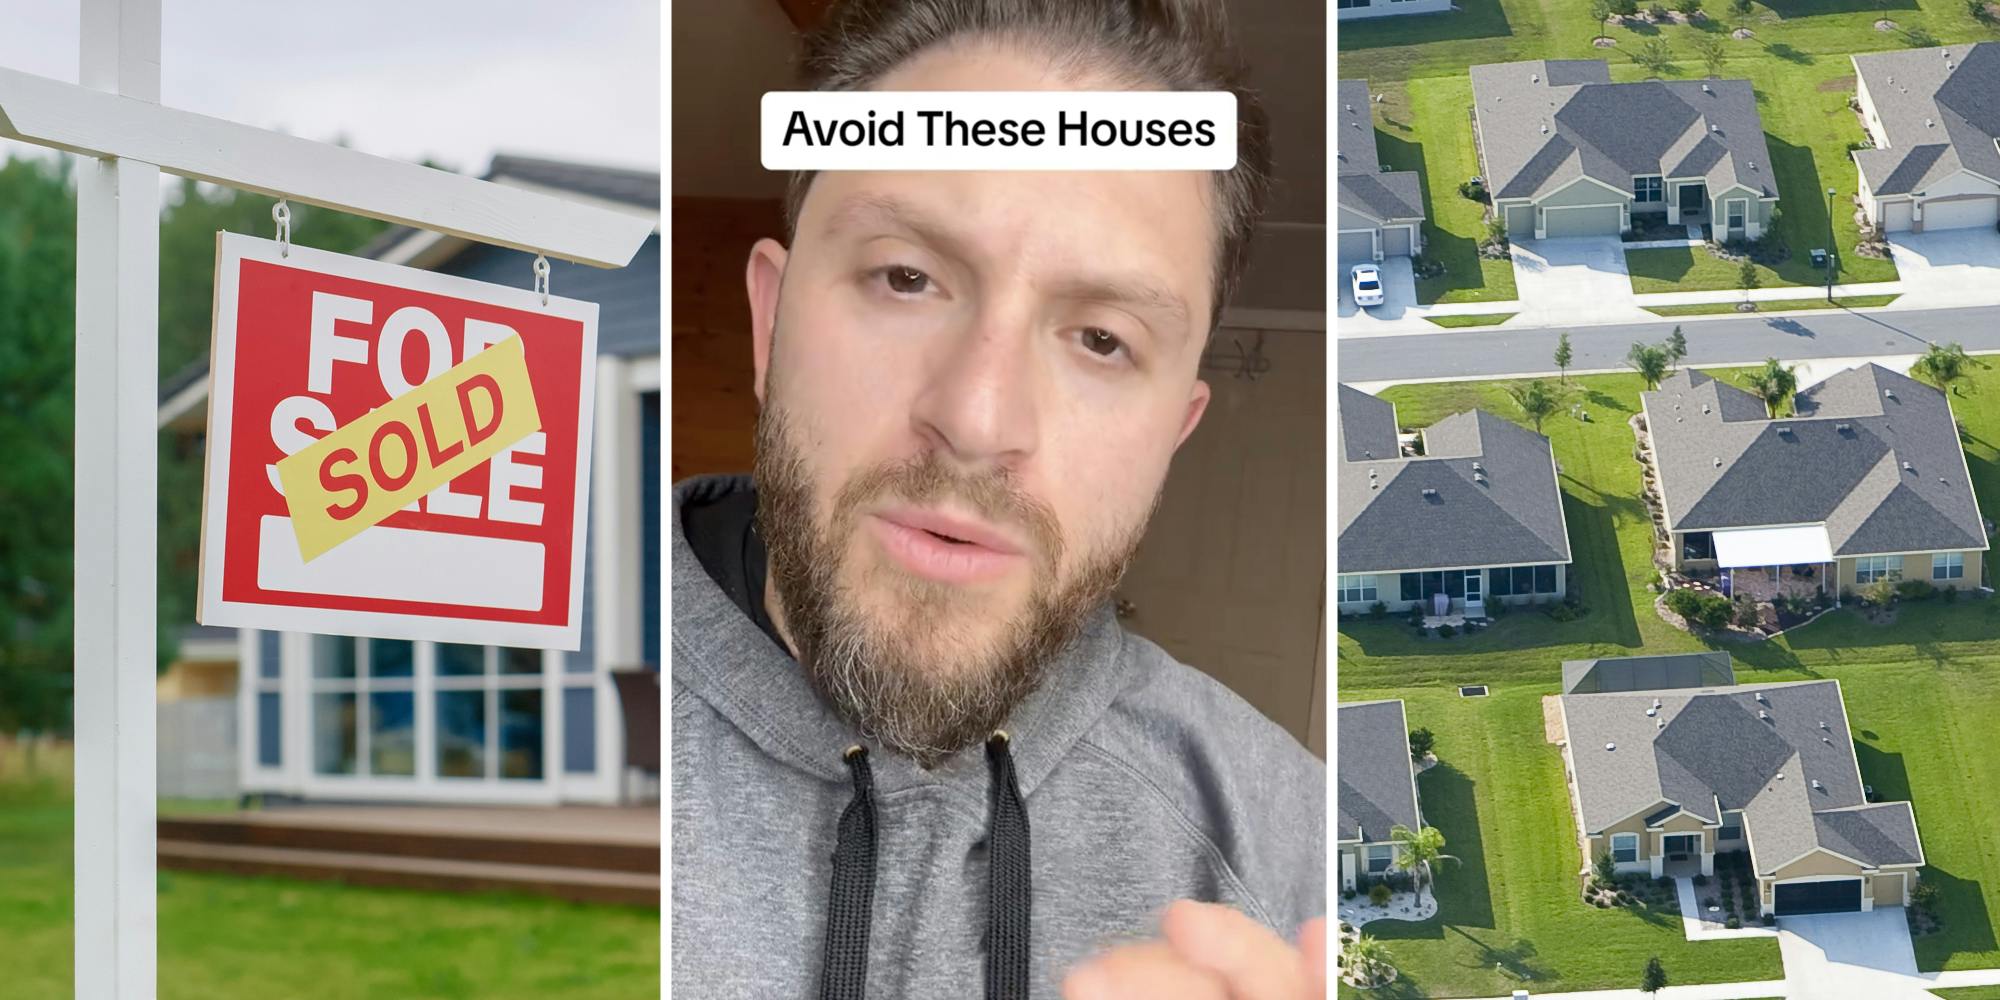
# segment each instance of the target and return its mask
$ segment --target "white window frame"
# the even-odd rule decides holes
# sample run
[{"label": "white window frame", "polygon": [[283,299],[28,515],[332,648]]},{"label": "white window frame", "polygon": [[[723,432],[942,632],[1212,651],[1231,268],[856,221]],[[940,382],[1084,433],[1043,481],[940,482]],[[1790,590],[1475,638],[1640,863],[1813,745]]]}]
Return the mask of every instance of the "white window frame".
[{"label": "white window frame", "polygon": [[1857,557],[1855,565],[1855,577],[1857,585],[1866,585],[1881,580],[1898,581],[1902,579],[1902,558],[1899,554],[1886,556],[1865,556]]},{"label": "white window frame", "polygon": [[1373,602],[1379,600],[1379,589],[1375,575],[1340,575],[1337,581],[1337,604]]},{"label": "white window frame", "polygon": [[[1633,199],[1635,204],[1665,204],[1666,194],[1666,183],[1663,175],[1635,175],[1633,179]],[[1653,196],[1649,198],[1641,196],[1640,183],[1651,181]]]},{"label": "white window frame", "polygon": [[[1364,867],[1369,875],[1380,875],[1393,870],[1395,858],[1395,846],[1386,844],[1373,844],[1365,848]],[[1378,858],[1377,852],[1383,852]],[[1381,867],[1377,867],[1379,861]]]},{"label": "white window frame", "polygon": [[[1636,833],[1613,833],[1609,839],[1611,857],[1615,864],[1622,864],[1635,863],[1639,861],[1640,836]],[[1623,849],[1629,849],[1631,857],[1622,859],[1619,855]],[[1621,842],[1629,844],[1629,848],[1621,848]]]},{"label": "white window frame", "polygon": [[1932,554],[1932,580],[1953,580],[1964,579],[1964,554],[1960,552],[1941,552]]}]

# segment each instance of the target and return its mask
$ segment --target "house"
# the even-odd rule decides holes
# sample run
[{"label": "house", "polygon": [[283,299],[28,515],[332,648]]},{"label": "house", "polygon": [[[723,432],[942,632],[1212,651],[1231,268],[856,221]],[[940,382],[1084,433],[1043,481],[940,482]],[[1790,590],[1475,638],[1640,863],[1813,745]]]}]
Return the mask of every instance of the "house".
[{"label": "house", "polygon": [[[589,530],[586,547],[581,648],[575,652],[198,627],[171,677],[201,663],[205,689],[234,700],[233,747],[240,791],[309,800],[497,804],[613,803],[630,797],[622,706],[612,673],[660,669],[660,242],[656,232],[625,268],[600,269],[551,261],[554,293],[600,303]],[[503,155],[494,158],[486,179],[658,219],[660,174]],[[395,226],[358,255],[495,283],[530,286],[533,255],[430,232]],[[205,358],[161,386],[160,427],[181,448],[200,449],[209,380]]]},{"label": "house", "polygon": [[1423,826],[1403,702],[1397,699],[1338,705],[1338,739],[1337,842],[1342,890],[1360,889],[1364,877],[1379,877],[1394,871],[1399,850],[1390,834],[1398,825],[1415,831]]},{"label": "house", "polygon": [[1356,263],[1382,261],[1385,257],[1413,255],[1423,252],[1422,225],[1425,217],[1421,179],[1417,171],[1389,171],[1379,160],[1370,93],[1365,80],[1338,81],[1337,169],[1338,259],[1342,276]]},{"label": "house", "polygon": [[1645,425],[1641,442],[1657,472],[1666,537],[1674,568],[1686,572],[1723,571],[1725,587],[1732,592],[1809,581],[1813,589],[1838,593],[1882,580],[1921,579],[1941,588],[1977,588],[1988,541],[1948,398],[1937,389],[1872,363],[1844,370],[1796,395],[1794,416],[1771,418],[1760,398],[1697,370],[1682,370],[1641,396]]},{"label": "house", "polygon": [[1338,489],[1337,608],[1342,613],[1368,612],[1378,601],[1394,612],[1418,605],[1435,612],[1441,594],[1450,610],[1483,617],[1488,599],[1519,603],[1556,601],[1565,596],[1571,552],[1553,452],[1548,438],[1479,409],[1451,415],[1404,441],[1392,404],[1343,384],[1338,387]]},{"label": "house", "polygon": [[1757,240],[1771,224],[1780,194],[1751,83],[1741,80],[1611,82],[1604,60],[1539,60],[1472,66],[1475,127],[1486,187],[1511,236],[1517,239],[1617,235],[1633,229],[1636,215],[1661,217],[1668,225],[1708,225],[1712,241]]},{"label": "house", "polygon": [[1735,683],[1731,656],[1727,652],[1711,651],[1698,653],[1669,654],[1563,661],[1563,694],[1596,693],[1730,686]]},{"label": "house", "polygon": [[1889,233],[2000,226],[2000,96],[2000,42],[1985,42],[1851,56],[1856,75],[1856,102],[1873,147],[1852,152],[1860,176],[1859,200],[1868,222]]},{"label": "house", "polygon": [[1456,9],[1450,0],[1336,0],[1336,18],[1341,21],[1414,14],[1445,13]]},{"label": "house", "polygon": [[1746,852],[1759,887],[1760,913],[1779,916],[1858,911],[1906,904],[1925,859],[1910,802],[1872,802],[1859,768],[1838,680],[1565,694],[1559,699],[1561,741],[1585,867],[1607,852],[1616,870],[1654,877],[1712,875],[1717,853]]}]

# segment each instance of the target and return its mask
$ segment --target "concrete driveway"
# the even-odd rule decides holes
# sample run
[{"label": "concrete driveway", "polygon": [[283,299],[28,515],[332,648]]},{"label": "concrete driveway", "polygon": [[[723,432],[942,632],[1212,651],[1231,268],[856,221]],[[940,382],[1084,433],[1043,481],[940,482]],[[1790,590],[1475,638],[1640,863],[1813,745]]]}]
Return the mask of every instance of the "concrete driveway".
[{"label": "concrete driveway", "polygon": [[2000,304],[2000,231],[1978,228],[1940,231],[1920,234],[1893,234],[1888,238],[1904,291],[1892,308],[1905,310]]},{"label": "concrete driveway", "polygon": [[1660,318],[1637,307],[1629,279],[1622,240],[1616,236],[1514,241],[1511,247],[1518,297],[1522,304],[1520,325],[1549,326],[1655,321]]},{"label": "concrete driveway", "polygon": [[1417,303],[1411,260],[1404,256],[1391,256],[1379,263],[1385,299],[1382,305],[1362,308],[1354,302],[1350,271],[1344,267],[1338,275],[1338,299],[1337,314],[1341,330],[1363,331],[1375,324],[1396,323],[1406,319],[1406,315]]},{"label": "concrete driveway", "polygon": [[1857,997],[1903,1000],[1932,997],[1918,973],[1904,912],[1900,907],[1883,907],[1867,913],[1830,914],[1781,918],[1778,924],[1780,950],[1788,984],[1788,1000],[1846,1000]]}]

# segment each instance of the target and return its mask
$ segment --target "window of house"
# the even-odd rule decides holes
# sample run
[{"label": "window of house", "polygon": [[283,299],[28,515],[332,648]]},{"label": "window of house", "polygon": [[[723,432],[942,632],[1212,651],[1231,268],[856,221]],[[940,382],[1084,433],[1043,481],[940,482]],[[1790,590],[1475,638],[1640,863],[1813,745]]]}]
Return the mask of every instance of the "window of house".
[{"label": "window of house", "polygon": [[1731,201],[1727,210],[1727,227],[1731,229],[1743,228],[1744,222],[1744,209],[1741,201]]},{"label": "window of house", "polygon": [[1553,594],[1557,592],[1557,574],[1555,565],[1523,566],[1490,570],[1490,593],[1494,596],[1528,596],[1542,594]]},{"label": "window of house", "polygon": [[1441,592],[1454,599],[1462,598],[1464,589],[1464,570],[1459,570],[1417,572],[1401,574],[1399,591],[1401,599],[1407,601],[1428,600],[1434,595]]},{"label": "window of house", "polygon": [[1394,852],[1394,845],[1370,845],[1367,849],[1367,871],[1371,874],[1379,874],[1387,871],[1393,866]]},{"label": "window of house", "polygon": [[1964,557],[1962,552],[1946,552],[1932,555],[1932,579],[1937,580],[1953,580],[1962,579],[1964,574]]},{"label": "window of house", "polygon": [[1660,202],[1664,200],[1663,179],[1657,175],[1649,177],[1637,177],[1634,181],[1634,201],[1639,203]]},{"label": "window of house", "polygon": [[1365,602],[1374,602],[1378,600],[1378,590],[1375,577],[1371,575],[1343,575],[1338,578],[1337,599],[1338,603]]},{"label": "window of house", "polygon": [[1856,583],[1865,585],[1880,580],[1900,580],[1902,576],[1901,556],[1867,556],[1856,559]]},{"label": "window of house", "polygon": [[1365,8],[1371,6],[1371,0],[1337,0],[1337,5],[1338,9],[1344,9]]},{"label": "window of house", "polygon": [[1621,833],[1612,835],[1611,842],[1611,855],[1615,863],[1629,863],[1638,861],[1638,848],[1639,836],[1634,833]]},{"label": "window of house", "polygon": [[1723,841],[1730,841],[1742,839],[1741,813],[1730,813],[1724,815],[1722,824],[1717,834],[1717,839]]}]

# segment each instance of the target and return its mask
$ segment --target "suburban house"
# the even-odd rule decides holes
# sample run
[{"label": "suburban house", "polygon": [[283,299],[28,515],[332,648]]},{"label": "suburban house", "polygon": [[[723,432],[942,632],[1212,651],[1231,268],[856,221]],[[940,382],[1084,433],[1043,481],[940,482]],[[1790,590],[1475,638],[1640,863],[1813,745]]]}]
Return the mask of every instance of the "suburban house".
[{"label": "suburban house", "polygon": [[[591,488],[580,650],[563,651],[190,626],[177,664],[162,678],[162,751],[205,761],[222,752],[234,779],[222,794],[262,794],[309,801],[540,805],[657,799],[657,778],[632,772],[632,750],[657,763],[657,734],[627,733],[627,720],[647,713],[657,727],[660,644],[660,273],[660,241],[656,232],[625,268],[599,269],[552,260],[553,292],[600,303]],[[501,154],[493,159],[487,179],[658,220],[660,174]],[[533,255],[423,230],[394,226],[358,252],[359,256],[491,282],[529,287]],[[162,385],[159,420],[163,438],[198,455],[205,427],[209,373],[205,357]],[[162,759],[162,786],[189,767]],[[203,771],[203,789],[215,786],[214,774]]]},{"label": "suburban house", "polygon": [[1338,741],[1337,840],[1342,890],[1358,889],[1362,877],[1378,877],[1394,871],[1398,850],[1389,833],[1398,825],[1415,831],[1423,826],[1409,744],[1404,705],[1400,699],[1338,705]]},{"label": "suburban house", "polygon": [[1857,79],[1856,102],[1873,147],[1852,153],[1860,175],[1859,200],[1867,220],[1885,232],[1920,232],[2000,225],[2000,97],[2000,42],[1985,42],[1851,56]]},{"label": "suburban house", "polygon": [[1538,60],[1471,67],[1475,127],[1486,187],[1511,236],[1516,239],[1619,235],[1635,227],[1634,215],[1661,215],[1667,225],[1709,226],[1709,240],[1758,239],[1771,224],[1780,193],[1751,83],[1744,80],[1610,82],[1608,64],[1602,60]]},{"label": "suburban house", "polygon": [[1418,172],[1385,170],[1379,159],[1370,94],[1366,80],[1338,81],[1337,184],[1338,238],[1337,257],[1343,276],[1354,264],[1422,253],[1423,193]]},{"label": "suburban house", "polygon": [[[1567,693],[1560,698],[1560,736],[1585,867],[1608,851],[1617,870],[1657,878],[1712,874],[1717,853],[1746,851],[1759,888],[1760,913],[1780,916],[1861,911],[1906,904],[1924,858],[1912,806],[1907,802],[1873,802],[1862,779],[1838,680],[1744,685],[1722,683],[1640,690],[1615,683],[1604,691]],[[1621,670],[1616,661],[1598,661],[1597,673]],[[1692,670],[1681,680],[1706,681],[1706,670]]]},{"label": "suburban house", "polygon": [[1336,0],[1337,19],[1342,21],[1368,18],[1415,14],[1451,12],[1455,8],[1451,0]]},{"label": "suburban house", "polygon": [[1844,370],[1796,395],[1793,416],[1771,418],[1760,398],[1700,371],[1684,369],[1641,396],[1645,427],[1641,442],[1656,471],[1673,568],[1691,572],[1721,571],[1731,593],[1795,588],[1799,582],[1836,594],[1881,580],[1922,580],[1944,588],[1976,589],[1988,540],[1948,398],[1939,390],[1873,363]]},{"label": "suburban house", "polygon": [[1338,610],[1345,613],[1368,612],[1378,601],[1394,612],[1420,606],[1428,612],[1484,617],[1486,601],[1551,602],[1564,597],[1571,554],[1553,450],[1547,437],[1479,409],[1454,414],[1411,436],[1400,435],[1393,405],[1344,384],[1338,387]]},{"label": "suburban house", "polygon": [[1735,683],[1731,655],[1725,651],[1710,651],[1698,653],[1669,654],[1563,661],[1563,694],[1586,694],[1729,686]]}]

